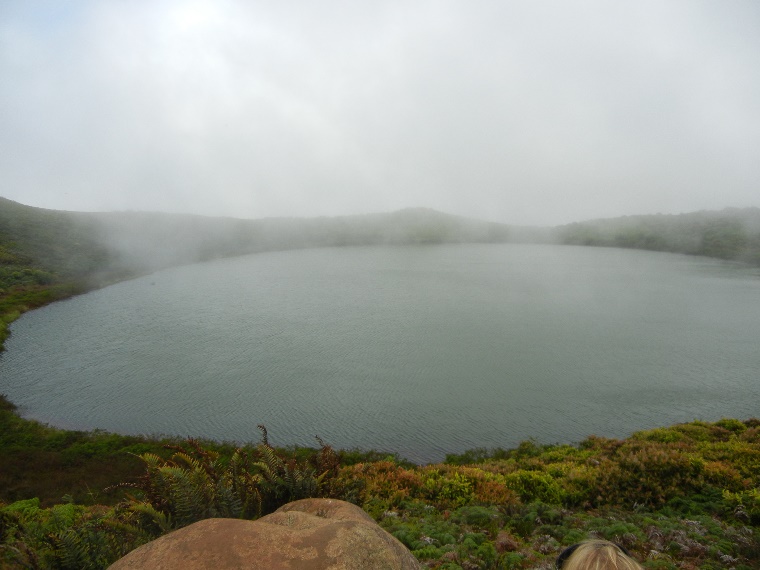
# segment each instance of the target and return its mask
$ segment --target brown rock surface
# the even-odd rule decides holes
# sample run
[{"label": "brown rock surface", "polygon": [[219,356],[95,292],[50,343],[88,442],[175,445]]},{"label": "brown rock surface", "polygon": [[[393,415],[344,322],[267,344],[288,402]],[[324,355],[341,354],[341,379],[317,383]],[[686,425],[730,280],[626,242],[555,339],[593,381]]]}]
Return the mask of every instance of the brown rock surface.
[{"label": "brown rock surface", "polygon": [[419,563],[399,541],[382,529],[359,507],[343,501],[327,499],[306,499],[287,504],[273,513],[255,521],[232,519],[207,519],[165,535],[135,550],[112,565],[111,570],[141,569],[148,570],[226,570],[230,569],[273,570],[299,569],[306,570],[382,569],[393,570],[420,569]]}]

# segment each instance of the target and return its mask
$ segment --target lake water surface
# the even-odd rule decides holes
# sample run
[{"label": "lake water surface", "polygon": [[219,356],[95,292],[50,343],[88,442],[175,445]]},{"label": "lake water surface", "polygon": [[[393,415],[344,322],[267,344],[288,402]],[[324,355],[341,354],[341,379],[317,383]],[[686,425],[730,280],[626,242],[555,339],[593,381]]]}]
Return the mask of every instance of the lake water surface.
[{"label": "lake water surface", "polygon": [[314,434],[337,447],[373,448],[391,451],[418,462],[430,462],[473,447],[513,446],[531,436],[541,442],[576,442],[591,434],[621,438],[636,430],[696,419],[745,418],[760,415],[760,277],[757,270],[709,259],[638,251],[557,246],[498,244],[317,249],[267,253],[176,268],[115,285],[28,313],[15,322],[0,361],[0,388],[27,416],[67,428],[98,428],[125,433],[159,433],[241,441],[258,441],[257,424],[266,424],[273,444],[314,444]]}]

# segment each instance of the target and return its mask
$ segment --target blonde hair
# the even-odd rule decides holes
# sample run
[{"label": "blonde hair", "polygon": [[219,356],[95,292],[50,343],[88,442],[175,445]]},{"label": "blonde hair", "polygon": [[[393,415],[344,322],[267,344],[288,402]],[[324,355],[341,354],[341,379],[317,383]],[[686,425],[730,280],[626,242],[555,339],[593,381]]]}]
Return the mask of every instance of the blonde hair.
[{"label": "blonde hair", "polygon": [[620,547],[613,543],[601,540],[590,540],[578,544],[567,559],[559,567],[563,570],[643,570],[641,566],[624,552]]}]

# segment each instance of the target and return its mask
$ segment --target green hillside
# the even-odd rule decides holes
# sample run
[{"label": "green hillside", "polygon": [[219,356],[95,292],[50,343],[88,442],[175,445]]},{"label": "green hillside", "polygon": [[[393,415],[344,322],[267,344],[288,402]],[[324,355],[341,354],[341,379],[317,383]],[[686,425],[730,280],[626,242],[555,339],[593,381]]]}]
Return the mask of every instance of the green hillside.
[{"label": "green hillside", "polygon": [[108,263],[109,253],[97,240],[94,229],[68,213],[32,208],[0,198],[0,348],[7,335],[7,325],[25,311],[85,290],[92,286],[92,278]]},{"label": "green hillside", "polygon": [[291,218],[274,218],[254,220],[145,212],[123,212],[91,213],[58,211],[35,208],[0,198],[0,260],[3,264],[34,267],[64,279],[85,279],[93,276],[145,271],[168,266],[261,251],[298,248],[361,245],[475,242],[501,242],[510,239],[510,228],[506,225],[473,220],[425,209],[410,209],[384,214],[303,219]]},{"label": "green hillside", "polygon": [[508,241],[511,228],[502,224],[477,221],[423,209],[410,209],[393,213],[329,218],[297,219],[278,218],[254,220],[140,212],[89,213],[57,211],[30,207],[0,197],[0,347],[7,334],[7,325],[25,311],[71,295],[166,267],[264,251],[317,247],[390,244],[415,244]]},{"label": "green hillside", "polygon": [[150,269],[164,266],[265,251],[317,247],[333,247],[362,245],[485,242],[502,242],[510,239],[510,228],[506,225],[472,220],[425,209],[408,209],[393,213],[301,219],[297,218],[275,218],[252,220],[137,212],[123,212],[92,215],[101,239],[114,253],[122,265]]},{"label": "green hillside", "polygon": [[566,244],[628,248],[671,252],[712,257],[760,265],[760,207],[688,213],[677,215],[660,215],[632,216],[575,223],[555,228],[556,241]]}]

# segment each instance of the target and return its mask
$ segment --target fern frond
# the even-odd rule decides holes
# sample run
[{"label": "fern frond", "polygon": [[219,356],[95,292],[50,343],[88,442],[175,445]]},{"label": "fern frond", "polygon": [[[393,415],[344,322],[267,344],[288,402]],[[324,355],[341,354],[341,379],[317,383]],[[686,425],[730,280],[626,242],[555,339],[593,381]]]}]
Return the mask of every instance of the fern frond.
[{"label": "fern frond", "polygon": [[[148,516],[152,523],[153,523],[164,533],[168,532],[174,529],[174,525],[171,516],[154,508],[151,504],[142,502],[131,505],[131,510]],[[123,528],[130,528],[128,525]]]},{"label": "fern frond", "polygon": [[258,429],[262,432],[262,444],[265,446],[269,446],[268,437],[268,432],[266,428],[263,424],[259,424],[257,425]]}]

